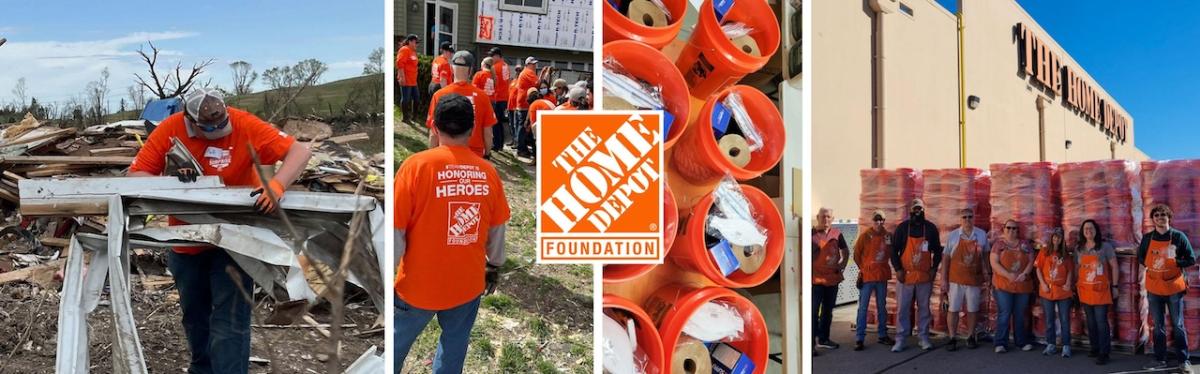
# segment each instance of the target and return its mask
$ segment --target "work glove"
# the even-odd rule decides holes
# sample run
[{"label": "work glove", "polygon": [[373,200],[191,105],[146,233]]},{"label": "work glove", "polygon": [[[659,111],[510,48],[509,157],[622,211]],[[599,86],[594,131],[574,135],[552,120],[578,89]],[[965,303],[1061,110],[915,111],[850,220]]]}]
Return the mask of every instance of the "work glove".
[{"label": "work glove", "polygon": [[857,289],[861,290],[863,286],[863,278],[861,274],[861,272],[857,278],[855,285]]},{"label": "work glove", "polygon": [[189,183],[196,182],[199,175],[199,171],[193,168],[182,167],[175,170],[175,174],[180,182]]},{"label": "work glove", "polygon": [[488,264],[486,268],[485,279],[485,295],[489,295],[494,293],[499,281],[499,267]]},{"label": "work glove", "polygon": [[[255,210],[262,214],[270,214],[276,210],[278,201],[282,199],[285,190],[283,184],[272,178],[266,186],[260,186],[250,193],[250,197],[258,196],[257,200],[254,206]],[[277,199],[278,200],[273,201],[268,193],[264,192],[268,187]]]}]

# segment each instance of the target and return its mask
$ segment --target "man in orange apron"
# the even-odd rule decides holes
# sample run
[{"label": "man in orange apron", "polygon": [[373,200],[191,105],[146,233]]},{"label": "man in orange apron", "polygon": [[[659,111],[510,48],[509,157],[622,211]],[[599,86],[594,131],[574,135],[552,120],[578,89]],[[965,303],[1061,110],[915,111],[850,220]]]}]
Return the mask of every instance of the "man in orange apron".
[{"label": "man in orange apron", "polygon": [[973,208],[961,209],[960,227],[950,232],[943,259],[948,257],[948,263],[942,267],[941,284],[943,290],[948,290],[948,326],[950,339],[947,345],[947,351],[957,351],[959,313],[965,310],[968,328],[967,348],[974,349],[978,347],[975,331],[981,298],[981,289],[985,264],[989,249],[986,232],[980,228],[973,226],[974,218]]},{"label": "man in orange apron", "polygon": [[886,303],[887,283],[891,277],[891,270],[888,262],[891,256],[891,234],[887,232],[885,226],[886,214],[881,210],[876,210],[873,215],[873,223],[870,229],[864,230],[855,241],[853,253],[853,259],[860,269],[858,281],[860,291],[859,295],[856,322],[856,341],[854,351],[860,351],[864,349],[865,330],[867,322],[867,316],[870,298],[874,295],[876,303],[876,316],[879,344],[890,345],[896,343],[888,334]]},{"label": "man in orange apron", "polygon": [[836,303],[839,284],[844,280],[843,273],[849,259],[849,248],[840,231],[832,227],[832,211],[827,208],[821,208],[818,212],[812,232],[813,266],[813,324],[817,347],[829,349],[836,349],[840,346],[829,339],[833,315],[833,309]]},{"label": "man in orange apron", "polygon": [[1178,356],[1182,361],[1180,368],[1186,373],[1191,372],[1187,342],[1187,334],[1183,321],[1184,299],[1188,286],[1184,269],[1195,264],[1195,257],[1186,234],[1169,226],[1173,211],[1164,204],[1157,204],[1151,210],[1151,217],[1156,229],[1143,236],[1137,252],[1138,262],[1145,267],[1145,288],[1151,317],[1154,321],[1153,340],[1155,361],[1145,366],[1146,369],[1168,369],[1164,309],[1169,309],[1173,331],[1174,347]]},{"label": "man in orange apron", "polygon": [[919,327],[918,334],[921,348],[927,351],[934,348],[929,339],[929,328],[932,318],[929,308],[933,280],[942,258],[942,249],[937,228],[933,223],[926,220],[924,214],[924,202],[920,199],[914,199],[910,205],[910,218],[900,223],[893,234],[892,247],[892,265],[896,272],[898,281],[897,292],[899,296],[898,315],[899,327],[892,352],[902,352],[905,347],[905,340],[911,333],[913,329],[911,318],[913,304],[916,304]]}]

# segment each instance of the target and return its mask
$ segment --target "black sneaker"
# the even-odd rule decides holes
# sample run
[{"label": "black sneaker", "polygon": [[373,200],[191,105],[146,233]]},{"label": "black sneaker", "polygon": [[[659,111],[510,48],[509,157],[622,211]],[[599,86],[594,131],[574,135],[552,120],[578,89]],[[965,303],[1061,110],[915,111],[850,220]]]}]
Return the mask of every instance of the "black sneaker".
[{"label": "black sneaker", "polygon": [[859,340],[860,341],[856,341],[855,344],[854,351],[860,351],[864,350],[864,345],[863,341]]},{"label": "black sneaker", "polygon": [[821,341],[819,341],[818,340],[817,347],[829,349],[837,349],[841,346],[840,345],[830,340],[825,340]]},{"label": "black sneaker", "polygon": [[1100,354],[1096,360],[1096,364],[1099,365],[1105,365],[1109,363],[1110,361],[1109,355],[1105,354]]},{"label": "black sneaker", "polygon": [[880,338],[876,341],[880,344],[889,345],[894,345],[896,341],[889,336],[885,336]]},{"label": "black sneaker", "polygon": [[1098,354],[1097,352],[1093,350],[1094,351],[1089,351],[1088,355],[1086,355],[1090,358],[1094,358],[1098,356]]},{"label": "black sneaker", "polygon": [[967,339],[967,348],[970,349],[975,349],[979,347],[977,340],[977,338],[973,335]]},{"label": "black sneaker", "polygon": [[1167,361],[1159,360],[1155,360],[1148,363],[1141,368],[1147,370],[1164,369],[1169,367]]},{"label": "black sneaker", "polygon": [[957,346],[958,340],[955,338],[951,338],[947,344],[947,351],[957,351],[958,347]]}]

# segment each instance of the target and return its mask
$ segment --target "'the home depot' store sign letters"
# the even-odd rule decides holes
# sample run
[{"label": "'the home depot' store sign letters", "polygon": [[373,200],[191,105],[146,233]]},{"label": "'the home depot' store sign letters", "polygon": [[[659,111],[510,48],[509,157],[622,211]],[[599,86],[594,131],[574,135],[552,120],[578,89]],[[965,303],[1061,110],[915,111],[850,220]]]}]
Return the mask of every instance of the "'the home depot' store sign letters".
[{"label": "'the home depot' store sign letters", "polygon": [[1101,125],[1097,127],[1108,136],[1122,143],[1126,142],[1129,129],[1129,122],[1127,116],[1119,112],[1116,106],[1101,96],[1098,90],[1091,85],[1081,74],[1077,74],[1075,68],[1064,66],[1058,54],[1045,42],[1034,33],[1033,29],[1021,23],[1017,23],[1017,30],[1020,66],[1027,76],[1061,96],[1066,104],[1081,116],[1093,123]]}]

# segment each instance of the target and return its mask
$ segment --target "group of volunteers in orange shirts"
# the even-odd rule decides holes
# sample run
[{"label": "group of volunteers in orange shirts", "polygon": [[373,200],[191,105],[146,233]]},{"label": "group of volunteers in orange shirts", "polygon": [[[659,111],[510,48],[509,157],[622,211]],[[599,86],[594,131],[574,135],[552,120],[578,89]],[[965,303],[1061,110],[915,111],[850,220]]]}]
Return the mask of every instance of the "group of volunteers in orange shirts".
[{"label": "group of volunteers in orange shirts", "polygon": [[[913,330],[911,313],[915,303],[919,345],[924,351],[935,349],[928,332],[931,321],[930,302],[933,284],[937,280],[948,310],[948,351],[959,350],[959,312],[965,313],[967,326],[977,326],[985,276],[990,273],[998,315],[992,342],[996,353],[1008,352],[1010,323],[1015,346],[1026,352],[1033,349],[1032,324],[1025,317],[1035,295],[1040,301],[1045,318],[1046,345],[1042,353],[1071,358],[1071,308],[1075,304],[1085,312],[1090,353],[1098,366],[1110,362],[1112,332],[1109,315],[1118,299],[1118,285],[1122,284],[1114,246],[1101,232],[1095,220],[1082,221],[1073,247],[1068,245],[1061,227],[1050,232],[1049,244],[1023,239],[1022,230],[1032,225],[1008,219],[993,238],[974,224],[974,209],[964,207],[943,248],[936,225],[925,219],[923,201],[915,198],[909,205],[909,217],[890,232],[884,227],[888,216],[881,210],[874,211],[871,223],[857,235],[852,253],[845,239],[832,222],[832,211],[825,208],[819,210],[812,232],[813,327],[816,347],[834,350],[840,346],[829,337],[837,291],[850,258],[859,268],[855,352],[864,350],[869,300],[875,296],[878,343],[891,346],[891,352],[903,352],[906,340]],[[1186,234],[1170,226],[1172,211],[1167,205],[1157,204],[1149,212],[1155,229],[1144,234],[1137,250],[1137,261],[1144,267],[1144,288],[1153,324],[1154,360],[1144,367],[1150,370],[1176,367],[1168,362],[1165,324],[1173,325],[1174,354],[1182,371],[1191,373],[1186,332],[1183,322],[1184,298],[1188,287],[1185,269],[1196,264],[1195,255]],[[888,336],[887,284],[894,281],[897,295],[899,328],[894,338]],[[979,344],[973,327],[966,331],[965,348],[976,349]]]},{"label": "group of volunteers in orange shirts", "polygon": [[[536,130],[540,112],[548,110],[586,110],[590,108],[592,95],[587,81],[580,81],[570,86],[564,78],[551,80],[555,70],[549,66],[540,68],[538,59],[530,55],[523,64],[511,69],[499,47],[492,47],[481,61],[476,72],[462,80],[456,76],[450,61],[456,52],[448,42],[439,45],[439,54],[431,62],[431,76],[428,88],[431,110],[440,92],[464,93],[466,86],[475,87],[485,100],[489,110],[480,112],[486,117],[473,135],[471,148],[481,152],[485,158],[490,158],[490,151],[502,151],[506,144],[527,163],[534,163]],[[420,40],[416,35],[409,35],[403,41],[397,53],[396,62],[398,95],[404,121],[412,122],[416,120],[420,93],[417,88],[418,46]],[[432,109],[426,121],[429,126]],[[431,144],[436,138],[431,134]]]}]

